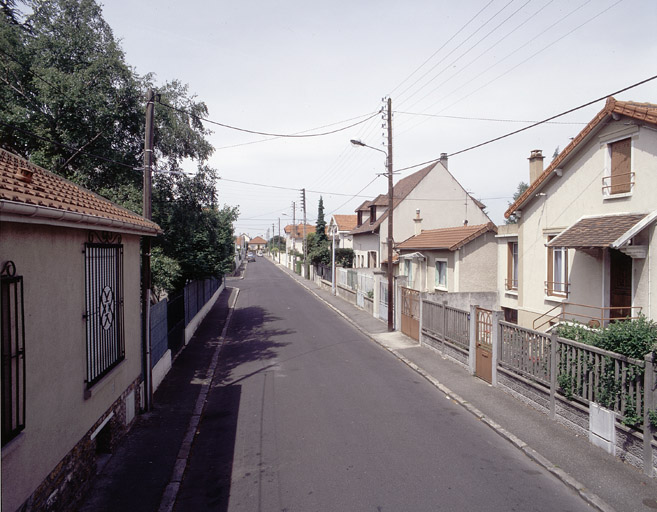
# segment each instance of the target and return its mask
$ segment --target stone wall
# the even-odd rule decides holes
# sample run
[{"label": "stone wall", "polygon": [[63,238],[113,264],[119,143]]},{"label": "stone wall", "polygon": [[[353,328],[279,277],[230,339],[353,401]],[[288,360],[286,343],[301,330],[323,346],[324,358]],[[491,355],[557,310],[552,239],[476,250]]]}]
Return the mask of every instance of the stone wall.
[{"label": "stone wall", "polygon": [[[131,384],[104,415],[96,422],[76,445],[57,465],[19,510],[23,512],[61,512],[73,510],[85,491],[96,471],[97,463],[97,448],[99,443],[103,443],[105,448],[111,453],[130,428],[137,411],[126,411],[126,402],[137,408],[141,402],[141,393],[140,378]],[[102,423],[112,415],[105,425]],[[96,431],[103,425],[101,432]],[[133,393],[131,400],[127,397]]]}]

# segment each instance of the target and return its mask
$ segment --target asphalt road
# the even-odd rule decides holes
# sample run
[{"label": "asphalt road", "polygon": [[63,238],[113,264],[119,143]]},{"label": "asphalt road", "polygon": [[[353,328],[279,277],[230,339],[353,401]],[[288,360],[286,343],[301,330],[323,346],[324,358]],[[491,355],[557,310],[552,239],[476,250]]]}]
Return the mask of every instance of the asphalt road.
[{"label": "asphalt road", "polygon": [[591,510],[577,495],[390,354],[378,346],[262,257],[248,264],[244,279],[227,282],[241,289],[176,504],[175,511],[375,511],[570,511]]}]

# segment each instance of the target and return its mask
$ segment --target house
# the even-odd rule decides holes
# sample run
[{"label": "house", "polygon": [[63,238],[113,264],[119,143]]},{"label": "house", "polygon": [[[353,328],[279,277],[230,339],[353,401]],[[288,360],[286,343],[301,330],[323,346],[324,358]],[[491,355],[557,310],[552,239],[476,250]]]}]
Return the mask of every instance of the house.
[{"label": "house", "polygon": [[473,294],[481,294],[474,302],[484,307],[496,307],[497,291],[496,273],[497,257],[497,242],[495,238],[497,227],[491,223],[424,230],[420,230],[420,219],[418,210],[416,226],[418,233],[395,246],[401,263],[400,274],[406,276],[406,287],[419,291],[441,295],[441,300],[454,299],[455,294],[467,295],[465,301],[470,302],[473,298]]},{"label": "house", "polygon": [[315,225],[307,224],[301,224],[295,225],[294,224],[285,226],[284,230],[286,238],[286,252],[290,253],[295,251],[303,255],[303,248],[304,236],[307,237],[310,233],[315,233],[316,227]]},{"label": "house", "polygon": [[657,289],[650,279],[657,273],[657,261],[651,258],[657,250],[656,228],[657,206],[655,195],[657,188],[657,105],[616,100],[610,96],[604,107],[544,170],[542,153],[537,150],[530,154],[530,186],[506,211],[506,217],[514,215],[518,220],[517,316],[520,325],[544,330],[560,320],[575,320],[594,326],[608,323],[610,319],[644,314],[651,319],[657,318]]},{"label": "house", "polygon": [[[440,160],[398,181],[393,188],[393,241],[405,240],[414,235],[414,225],[413,220],[417,209],[421,209],[425,217],[424,226],[429,229],[457,226],[467,224],[478,225],[492,222],[484,210],[485,206],[470,196],[447,169],[447,157],[443,154]],[[388,214],[388,194],[383,194],[370,201],[365,201],[356,209],[357,219],[357,226],[351,231],[356,267],[378,267],[387,260]]]},{"label": "house", "polygon": [[353,238],[350,234],[351,231],[356,228],[358,216],[356,215],[348,215],[336,214],[331,216],[327,229],[327,235],[330,239],[335,230],[336,240],[336,248],[353,248]]},{"label": "house", "polygon": [[497,289],[499,293],[499,305],[504,314],[504,320],[511,323],[518,323],[518,274],[519,270],[518,243],[518,225],[514,223],[499,226],[496,238],[498,243],[497,260]]},{"label": "house", "polygon": [[2,509],[14,511],[24,506],[30,510],[70,510],[78,494],[95,470],[96,462],[107,454],[132,423],[143,397],[140,298],[140,237],[156,235],[160,230],[156,224],[4,150],[0,150],[0,245],[2,344]]},{"label": "house", "polygon": [[250,251],[261,251],[265,250],[267,245],[267,241],[263,238],[259,236],[254,237],[256,238],[251,239],[248,243],[248,247]]}]

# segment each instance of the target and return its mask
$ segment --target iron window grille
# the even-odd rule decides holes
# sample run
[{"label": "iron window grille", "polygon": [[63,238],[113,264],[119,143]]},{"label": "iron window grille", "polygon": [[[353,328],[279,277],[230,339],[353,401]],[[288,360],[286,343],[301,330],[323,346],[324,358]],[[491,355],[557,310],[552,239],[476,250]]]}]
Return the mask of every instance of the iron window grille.
[{"label": "iron window grille", "polygon": [[16,267],[12,261],[7,261],[4,265],[0,274],[0,283],[1,345],[2,383],[1,387],[2,399],[1,411],[2,419],[1,441],[3,446],[18,435],[25,427],[25,416],[26,406],[25,393],[26,385],[24,305],[23,294],[23,276],[16,276]]},{"label": "iron window grille", "polygon": [[[123,247],[120,236],[112,238],[110,234],[104,233],[100,235],[92,233],[89,238],[89,242],[85,244],[85,305],[87,369],[86,384],[90,388],[124,359],[125,353],[124,326],[123,267]],[[92,241],[98,236],[101,241],[97,243]]]}]

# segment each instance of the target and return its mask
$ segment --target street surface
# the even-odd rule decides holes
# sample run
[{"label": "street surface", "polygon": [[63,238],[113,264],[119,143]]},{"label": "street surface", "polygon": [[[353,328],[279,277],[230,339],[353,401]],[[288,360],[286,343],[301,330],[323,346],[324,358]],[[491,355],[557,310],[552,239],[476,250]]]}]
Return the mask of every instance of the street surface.
[{"label": "street surface", "polygon": [[378,346],[267,260],[260,257],[249,263],[242,280],[228,280],[227,286],[240,288],[239,295],[174,510],[179,512],[212,510],[236,512],[273,511],[487,511],[575,511],[592,510],[563,484],[385,350]]}]

